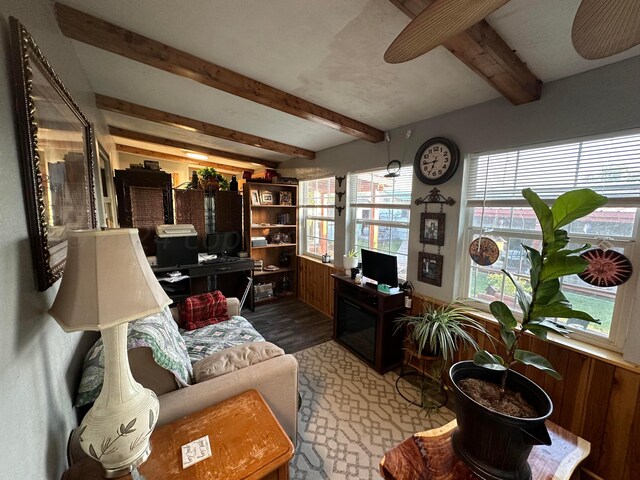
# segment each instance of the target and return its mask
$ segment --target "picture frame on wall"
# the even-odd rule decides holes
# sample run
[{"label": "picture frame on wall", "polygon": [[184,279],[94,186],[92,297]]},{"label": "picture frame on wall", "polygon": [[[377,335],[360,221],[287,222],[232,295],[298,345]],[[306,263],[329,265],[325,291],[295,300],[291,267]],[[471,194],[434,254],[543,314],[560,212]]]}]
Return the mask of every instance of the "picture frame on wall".
[{"label": "picture frame on wall", "polygon": [[257,190],[251,190],[251,201],[252,205],[261,205],[260,196],[260,192]]},{"label": "picture frame on wall", "polygon": [[94,170],[96,159],[93,128],[24,26],[15,17],[10,17],[11,47],[15,89],[14,93],[23,169],[23,182],[33,263],[38,290],[44,291],[62,277],[67,255],[67,235],[70,230],[96,229],[97,225]]},{"label": "picture frame on wall", "polygon": [[260,191],[260,204],[263,205],[273,205],[274,203],[274,197],[273,192],[269,191]]},{"label": "picture frame on wall", "polygon": [[287,206],[291,206],[292,204],[292,192],[290,191],[281,191],[283,192],[279,192],[279,204],[282,205]]},{"label": "picture frame on wall", "polygon": [[444,244],[445,218],[445,213],[430,213],[424,212],[421,214],[420,229],[420,242],[424,244],[429,244],[443,246]]},{"label": "picture frame on wall", "polygon": [[419,252],[418,273],[417,277],[419,281],[440,287],[442,283],[443,261],[443,256],[441,255],[424,252]]}]

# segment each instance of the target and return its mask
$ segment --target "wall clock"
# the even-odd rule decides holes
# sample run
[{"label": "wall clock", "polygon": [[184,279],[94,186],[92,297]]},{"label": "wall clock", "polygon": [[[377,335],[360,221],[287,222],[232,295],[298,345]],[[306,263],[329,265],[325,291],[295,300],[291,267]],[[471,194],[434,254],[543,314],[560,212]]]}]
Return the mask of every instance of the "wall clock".
[{"label": "wall clock", "polygon": [[441,137],[435,137],[426,141],[417,151],[414,162],[414,170],[417,177],[421,182],[434,185],[443,183],[450,179],[455,173],[459,164],[459,150],[456,144],[451,140]]}]

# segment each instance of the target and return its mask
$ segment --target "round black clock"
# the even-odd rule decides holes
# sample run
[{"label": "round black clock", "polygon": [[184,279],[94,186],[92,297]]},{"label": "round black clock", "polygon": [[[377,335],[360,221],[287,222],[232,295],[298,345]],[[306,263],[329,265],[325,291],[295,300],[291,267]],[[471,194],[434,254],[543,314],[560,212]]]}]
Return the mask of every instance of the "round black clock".
[{"label": "round black clock", "polygon": [[455,173],[459,164],[459,150],[456,144],[451,140],[441,137],[435,137],[426,141],[417,151],[414,162],[414,171],[419,180],[427,184],[440,184],[445,182],[451,178]]}]

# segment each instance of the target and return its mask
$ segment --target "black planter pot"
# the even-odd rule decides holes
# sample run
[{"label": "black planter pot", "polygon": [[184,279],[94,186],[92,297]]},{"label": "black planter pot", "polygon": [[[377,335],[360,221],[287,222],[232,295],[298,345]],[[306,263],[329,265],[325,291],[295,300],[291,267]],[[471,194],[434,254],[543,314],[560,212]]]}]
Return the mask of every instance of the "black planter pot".
[{"label": "black planter pot", "polygon": [[453,435],[452,441],[454,449],[459,458],[463,460],[472,471],[485,480],[531,480],[531,472],[527,460],[534,445],[550,445],[551,441],[544,422],[552,413],[553,405],[547,394],[535,383],[516,372],[510,371],[507,378],[507,387],[521,394],[534,408],[540,415],[536,418],[518,418],[495,412],[474,401],[459,389],[457,382],[466,378],[474,378],[500,384],[502,372],[477,366],[471,361],[463,361],[453,365],[450,370],[450,376],[453,383],[456,402],[456,415],[458,428]]}]

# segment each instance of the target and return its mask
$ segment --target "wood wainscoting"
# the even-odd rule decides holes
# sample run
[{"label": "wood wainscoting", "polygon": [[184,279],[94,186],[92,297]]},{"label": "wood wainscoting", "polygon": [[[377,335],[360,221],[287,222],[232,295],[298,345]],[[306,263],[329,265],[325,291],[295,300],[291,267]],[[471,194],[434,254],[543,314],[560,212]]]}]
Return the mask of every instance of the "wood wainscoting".
[{"label": "wood wainscoting", "polygon": [[333,318],[334,295],[333,291],[334,287],[331,274],[336,273],[342,273],[344,269],[335,267],[332,263],[322,263],[321,261],[305,256],[298,256],[298,298],[308,304],[329,316]]},{"label": "wood wainscoting", "polygon": [[[562,376],[562,380],[558,381],[534,368],[519,366],[515,368],[546,390],[555,405],[550,420],[591,442],[591,453],[582,466],[583,472],[582,478],[599,478],[607,480],[631,480],[637,478],[640,471],[640,394],[640,367],[608,358],[592,356],[568,346],[542,341],[528,334],[520,348],[545,356]],[[497,323],[478,318],[482,321],[493,336],[499,339],[499,329]],[[414,295],[412,314],[420,312],[427,299]],[[483,336],[476,336],[481,348],[492,349],[489,340]],[[472,351],[460,351],[457,360],[472,359]]]}]

